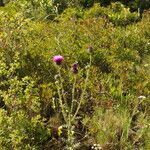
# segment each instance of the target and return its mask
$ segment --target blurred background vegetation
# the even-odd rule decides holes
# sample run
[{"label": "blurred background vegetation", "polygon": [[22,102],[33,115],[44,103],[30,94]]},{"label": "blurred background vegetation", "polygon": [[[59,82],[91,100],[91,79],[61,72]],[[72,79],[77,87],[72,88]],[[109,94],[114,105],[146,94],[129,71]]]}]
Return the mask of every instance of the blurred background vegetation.
[{"label": "blurred background vegetation", "polygon": [[89,55],[86,50],[89,45],[93,47],[92,58],[92,68],[83,106],[78,114],[78,118],[75,123],[75,137],[80,146],[75,149],[84,150],[88,150],[95,144],[99,144],[103,150],[118,150],[133,149],[146,150],[150,149],[150,117],[149,97],[150,91],[150,42],[150,0],[141,0],[122,0],[118,1],[114,0],[50,0],[0,0],[0,17],[0,150],[8,150],[12,149],[17,150],[32,150],[65,149],[66,130],[63,128],[60,135],[59,127],[64,124],[58,105],[58,96],[56,90],[54,77],[57,73],[51,58],[55,55],[60,54],[64,56],[65,60],[62,66],[62,71],[67,100],[69,104],[72,82],[72,77],[70,74],[70,69],[73,63],[77,61],[79,64],[79,71],[76,90],[77,94],[77,100],[82,90],[83,82],[85,78],[85,69],[89,60]]}]

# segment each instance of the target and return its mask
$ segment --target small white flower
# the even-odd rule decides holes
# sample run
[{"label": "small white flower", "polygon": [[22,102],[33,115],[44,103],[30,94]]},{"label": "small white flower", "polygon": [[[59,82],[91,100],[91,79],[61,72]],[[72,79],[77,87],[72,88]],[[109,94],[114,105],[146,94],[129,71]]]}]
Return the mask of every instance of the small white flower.
[{"label": "small white flower", "polygon": [[145,64],[144,67],[148,67],[149,65],[150,64]]},{"label": "small white flower", "polygon": [[139,99],[145,99],[146,97],[142,95],[137,98]]}]

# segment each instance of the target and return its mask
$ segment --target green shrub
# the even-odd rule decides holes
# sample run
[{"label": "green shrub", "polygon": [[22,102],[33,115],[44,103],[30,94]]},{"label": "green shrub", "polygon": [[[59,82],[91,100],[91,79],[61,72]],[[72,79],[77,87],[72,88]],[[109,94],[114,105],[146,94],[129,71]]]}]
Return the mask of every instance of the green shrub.
[{"label": "green shrub", "polygon": [[50,136],[50,129],[45,128],[44,124],[43,120],[44,121],[40,115],[40,103],[41,105],[40,98],[38,93],[38,89],[35,86],[34,80],[29,77],[25,77],[21,79],[17,76],[18,69],[20,69],[20,64],[18,60],[19,58],[17,52],[13,58],[13,62],[9,63],[5,61],[4,55],[1,56],[0,67],[0,78],[1,82],[0,87],[0,104],[3,104],[1,108],[0,109],[0,128],[1,126],[0,135],[0,147],[4,149],[32,149],[30,148],[40,149],[42,146],[43,142],[45,142]]},{"label": "green shrub", "polygon": [[[55,83],[57,71],[51,57],[58,54],[64,56],[64,61],[61,66],[61,72],[63,87],[63,93],[66,97],[68,106],[71,104],[72,96],[72,90],[74,77],[71,72],[71,67],[77,60],[79,72],[77,75],[77,82],[75,90],[76,106],[81,95],[82,91],[85,92],[82,103],[73,125],[74,137],[75,143],[78,143],[79,149],[89,149],[94,144],[100,144],[103,149],[137,149],[146,149],[149,145],[148,141],[149,137],[148,131],[149,125],[148,117],[149,113],[148,103],[149,97],[149,73],[150,35],[149,12],[144,13],[142,20],[137,20],[137,13],[132,13],[120,3],[112,3],[109,7],[105,7],[95,4],[92,8],[85,10],[81,8],[68,8],[60,15],[52,21],[37,19],[32,19],[31,16],[37,17],[46,15],[37,14],[37,16],[31,11],[27,17],[26,11],[29,9],[24,7],[25,13],[21,11],[20,3],[11,2],[4,8],[0,9],[0,111],[0,146],[3,149],[60,149],[64,148],[67,140],[67,131],[60,107],[59,106],[57,88]],[[90,69],[89,80],[86,90],[83,90],[89,59],[89,55],[86,50],[92,48],[92,65]],[[39,2],[36,3],[35,7],[39,6]],[[143,99],[138,97],[143,95]],[[38,11],[42,8],[41,6]]]},{"label": "green shrub", "polygon": [[102,7],[98,4],[95,4],[94,7],[93,7],[89,10],[85,12],[85,17],[88,18],[97,17],[95,18],[100,17],[105,17],[115,25],[119,26],[122,25],[120,26],[125,26],[132,23],[137,22],[139,20],[139,16],[138,13],[135,12],[133,13],[130,12],[129,8],[125,8],[124,5],[118,2],[114,3],[113,3],[107,8]]}]

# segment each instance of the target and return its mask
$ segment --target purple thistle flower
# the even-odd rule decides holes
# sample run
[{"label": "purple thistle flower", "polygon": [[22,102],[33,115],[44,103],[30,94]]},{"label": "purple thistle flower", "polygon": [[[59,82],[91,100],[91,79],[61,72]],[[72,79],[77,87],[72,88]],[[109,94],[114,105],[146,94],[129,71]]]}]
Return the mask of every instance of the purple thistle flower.
[{"label": "purple thistle flower", "polygon": [[62,61],[63,63],[64,57],[60,55],[57,55],[53,57],[53,63],[54,61],[57,65],[61,65]]},{"label": "purple thistle flower", "polygon": [[75,75],[76,74],[78,73],[78,63],[74,63],[72,66],[72,71]]}]

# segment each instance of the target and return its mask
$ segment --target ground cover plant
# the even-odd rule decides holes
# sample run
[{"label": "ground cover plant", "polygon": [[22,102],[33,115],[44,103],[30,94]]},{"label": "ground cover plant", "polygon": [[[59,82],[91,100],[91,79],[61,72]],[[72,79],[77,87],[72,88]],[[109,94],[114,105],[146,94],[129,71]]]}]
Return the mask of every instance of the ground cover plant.
[{"label": "ground cover plant", "polygon": [[150,123],[149,119],[150,113],[149,101],[150,87],[150,11],[146,10],[141,17],[138,11],[131,12],[129,8],[119,2],[111,3],[106,7],[92,1],[63,1],[58,4],[56,0],[53,4],[49,1],[37,1],[18,0],[14,1],[5,1],[6,5],[0,8],[0,150],[23,150],[50,150],[60,150],[87,150],[91,149],[114,150],[148,150],[150,147]]}]

